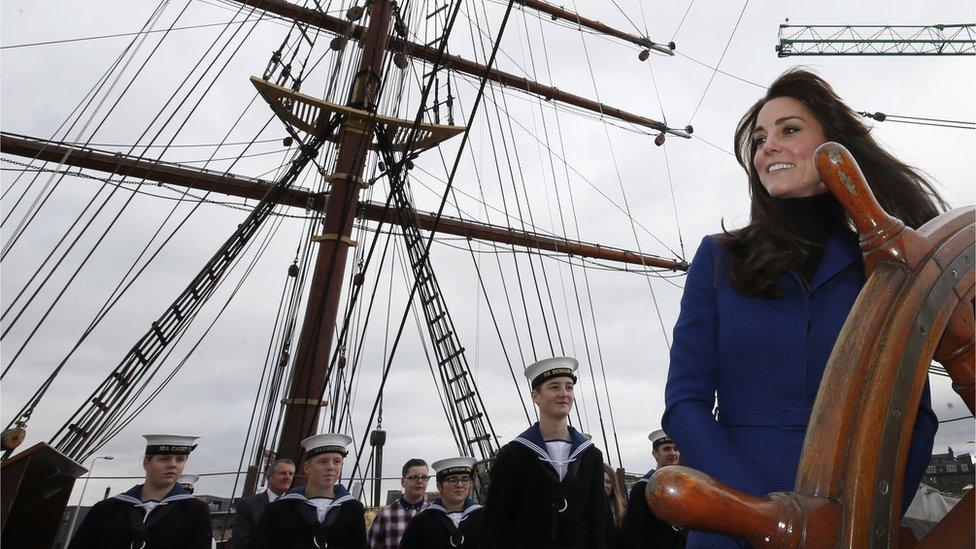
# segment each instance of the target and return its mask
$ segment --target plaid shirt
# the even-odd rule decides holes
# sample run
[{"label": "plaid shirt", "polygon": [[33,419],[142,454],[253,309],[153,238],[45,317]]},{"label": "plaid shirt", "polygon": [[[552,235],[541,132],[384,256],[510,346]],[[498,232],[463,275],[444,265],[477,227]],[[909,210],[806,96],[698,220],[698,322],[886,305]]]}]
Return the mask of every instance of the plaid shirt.
[{"label": "plaid shirt", "polygon": [[380,511],[375,517],[368,534],[368,546],[372,549],[397,549],[401,538],[409,522],[416,514],[430,505],[428,501],[423,501],[415,508],[408,507],[404,499],[400,498]]}]

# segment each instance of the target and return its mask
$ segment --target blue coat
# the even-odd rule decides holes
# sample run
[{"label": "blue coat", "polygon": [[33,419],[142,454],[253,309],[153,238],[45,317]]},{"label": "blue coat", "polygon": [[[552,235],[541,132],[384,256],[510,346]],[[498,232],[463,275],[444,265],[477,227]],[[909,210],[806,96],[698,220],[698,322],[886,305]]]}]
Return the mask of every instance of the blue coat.
[{"label": "blue coat", "polygon": [[[685,463],[736,489],[758,497],[776,491],[792,491],[811,410],[833,345],[866,278],[856,236],[841,223],[830,234],[823,257],[809,287],[797,272],[791,272],[780,279],[789,292],[779,300],[748,297],[734,291],[728,278],[724,250],[710,235],[704,238],[689,270],[673,337],[662,427],[676,441]],[[930,457],[937,425],[926,383],[914,429],[906,469],[904,508],[910,503]],[[735,547],[731,539],[692,531],[687,547]],[[713,416],[717,393],[718,415]]]}]

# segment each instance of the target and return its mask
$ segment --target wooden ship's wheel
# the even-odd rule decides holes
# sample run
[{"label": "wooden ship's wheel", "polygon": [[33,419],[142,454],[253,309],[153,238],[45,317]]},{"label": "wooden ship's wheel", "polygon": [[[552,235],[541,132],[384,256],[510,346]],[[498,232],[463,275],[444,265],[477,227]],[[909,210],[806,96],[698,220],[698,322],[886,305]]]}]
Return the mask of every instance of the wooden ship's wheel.
[{"label": "wooden ship's wheel", "polygon": [[736,536],[762,547],[934,547],[940,549],[973,546],[976,535],[974,498],[972,489],[921,542],[900,528],[903,480],[908,449],[928,369],[933,359],[941,363],[951,377],[953,386],[972,414],[974,410],[974,261],[976,237],[973,206],[957,209],[937,217],[915,231],[881,210],[851,154],[842,145],[827,143],[816,150],[815,161],[823,182],[844,206],[858,230],[868,278],[838,338],[825,371],[810,420],[793,492],[775,493],[759,498],[738,492],[693,469],[675,465],[658,471],[647,484],[647,501],[656,514],[676,525]]}]

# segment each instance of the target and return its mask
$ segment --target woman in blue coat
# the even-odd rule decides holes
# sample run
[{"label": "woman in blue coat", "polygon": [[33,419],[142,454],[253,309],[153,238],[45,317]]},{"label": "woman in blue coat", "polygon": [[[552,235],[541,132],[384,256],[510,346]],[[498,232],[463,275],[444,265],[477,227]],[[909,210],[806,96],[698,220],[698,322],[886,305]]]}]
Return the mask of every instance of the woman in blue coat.
[{"label": "woman in blue coat", "polygon": [[[751,200],[750,223],[744,228],[704,238],[689,270],[674,335],[662,423],[665,430],[678,443],[685,463],[736,489],[755,496],[793,489],[807,424],[832,347],[866,278],[857,239],[844,212],[821,182],[813,161],[814,150],[825,141],[838,141],[853,153],[882,207],[914,229],[935,216],[946,206],[933,188],[915,170],[892,157],[878,145],[858,117],[821,78],[804,70],[792,70],[779,77],[740,121],[735,134],[737,159],[747,173]],[[926,384],[916,421],[906,469],[904,508],[911,502],[930,456],[937,425]],[[742,542],[718,535],[690,532],[686,547],[734,547]]]}]

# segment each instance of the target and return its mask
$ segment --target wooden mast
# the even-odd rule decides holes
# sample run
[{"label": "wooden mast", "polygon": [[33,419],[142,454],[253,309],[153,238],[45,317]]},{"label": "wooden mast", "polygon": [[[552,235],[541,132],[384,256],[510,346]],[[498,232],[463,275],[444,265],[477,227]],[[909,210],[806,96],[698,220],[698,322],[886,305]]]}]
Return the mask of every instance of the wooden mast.
[{"label": "wooden mast", "polygon": [[[0,152],[38,160],[95,170],[119,176],[127,176],[249,199],[257,200],[266,194],[270,184],[263,180],[217,171],[144,159],[134,156],[20,136],[8,133],[0,133]],[[437,232],[491,242],[521,246],[553,252],[644,267],[686,271],[688,266],[687,262],[628,250],[512,228],[442,215],[436,227]],[[327,194],[313,192],[307,189],[292,187],[279,200],[280,204],[317,211],[324,211]],[[360,219],[392,223],[396,221],[395,211],[378,202],[359,202]],[[436,214],[429,212],[417,211],[417,222],[422,230],[433,230]]]},{"label": "wooden mast", "polygon": [[628,42],[669,55],[674,55],[675,46],[673,42],[666,44],[655,43],[647,37],[627,33],[609,26],[597,20],[584,17],[577,13],[541,0],[516,0],[517,3],[549,15],[554,19],[563,19],[606,35],[615,37]]},{"label": "wooden mast", "polygon": [[[277,456],[299,462],[301,458],[301,441],[316,432],[322,401],[349,247],[355,244],[350,238],[358,203],[366,157],[372,142],[372,129],[363,119],[344,123],[339,132],[339,146],[323,226],[323,234],[315,238],[320,244],[312,275],[305,315],[297,345],[289,390],[284,400],[285,408],[281,434],[277,448]],[[369,112],[375,112],[393,7],[389,0],[373,0],[370,8],[369,23],[364,35],[361,61],[352,86],[349,106]]]},{"label": "wooden mast", "polygon": [[[685,138],[691,138],[687,129],[672,129],[662,122],[624,111],[618,108],[595,101],[494,68],[489,69],[483,65],[445,52],[441,57],[441,65],[446,69],[478,77],[484,77],[494,82],[603,115],[625,121],[639,126]],[[296,5],[284,0],[234,0],[241,3],[362,42],[367,41],[365,28],[345,20],[327,15],[317,10]],[[400,52],[409,57],[432,63],[438,57],[437,48],[408,41],[395,37],[390,37],[388,44],[390,50]]]}]

